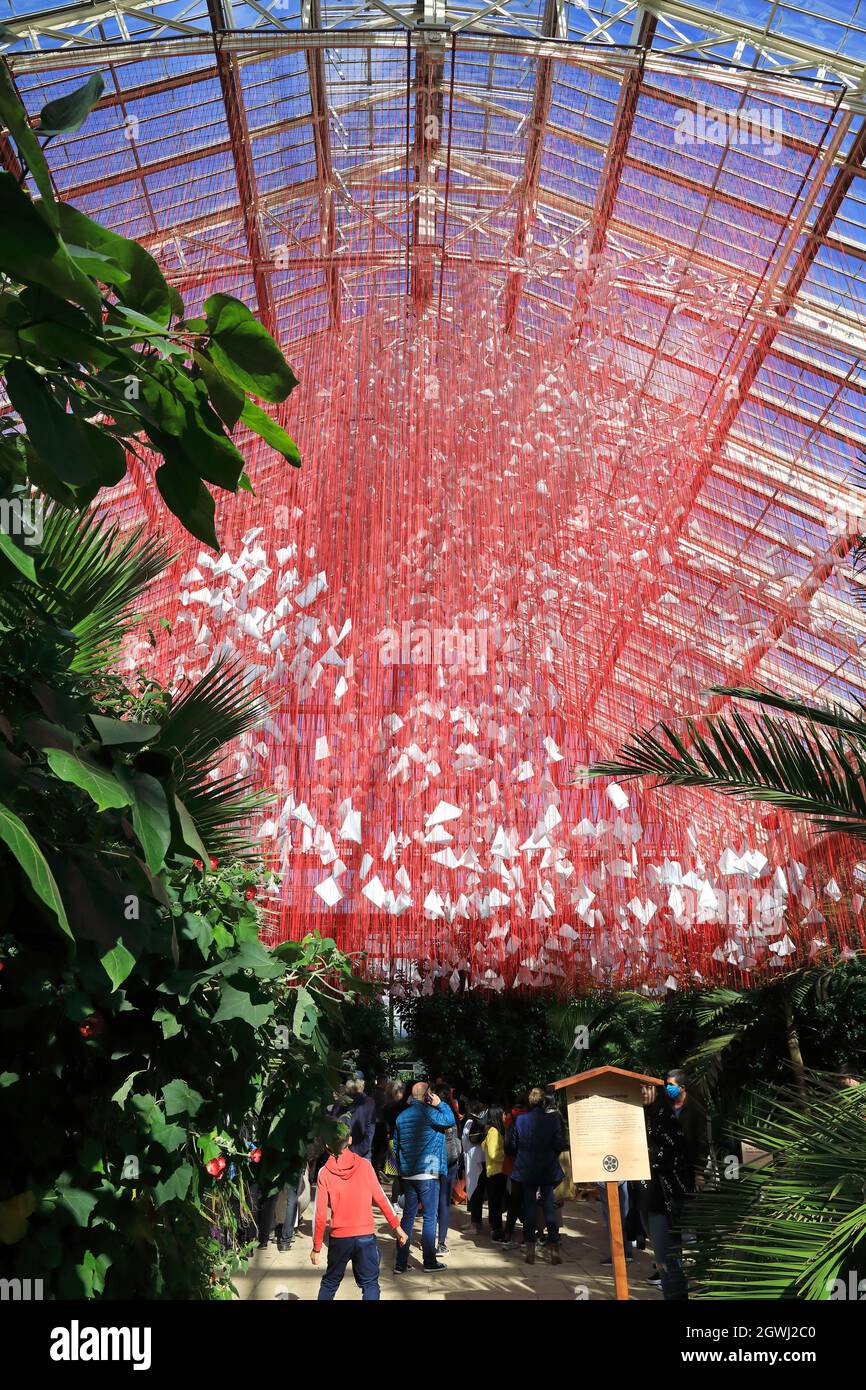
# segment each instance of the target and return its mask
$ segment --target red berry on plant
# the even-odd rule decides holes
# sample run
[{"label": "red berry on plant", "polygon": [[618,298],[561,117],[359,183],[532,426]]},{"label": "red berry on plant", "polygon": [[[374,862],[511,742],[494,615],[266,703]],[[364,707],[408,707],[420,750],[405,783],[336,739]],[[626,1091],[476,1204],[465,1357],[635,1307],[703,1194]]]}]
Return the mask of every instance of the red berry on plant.
[{"label": "red berry on plant", "polygon": [[262,1149],[257,1147],[250,1152],[250,1161],[254,1163],[260,1163],[262,1156]]},{"label": "red berry on plant", "polygon": [[218,866],[218,860],[215,856],[211,856],[209,861],[211,870],[216,870]]},{"label": "red berry on plant", "polygon": [[88,1039],[97,1036],[102,1033],[104,1026],[104,1021],[102,1015],[98,1012],[94,1012],[86,1018],[84,1022],[79,1025],[79,1033],[83,1038]]},{"label": "red berry on plant", "polygon": [[244,893],[245,899],[248,901],[252,901],[257,896],[257,890],[251,886],[246,886]]},{"label": "red berry on plant", "polygon": [[203,870],[203,863],[200,859],[196,858],[193,862],[194,867],[197,871],[202,872]]},{"label": "red berry on plant", "polygon": [[215,1160],[221,1172],[226,1166],[226,1159],[221,1155]]},{"label": "red berry on plant", "polygon": [[206,1171],[213,1176],[219,1176],[221,1172],[218,1159],[212,1159],[205,1164]]}]

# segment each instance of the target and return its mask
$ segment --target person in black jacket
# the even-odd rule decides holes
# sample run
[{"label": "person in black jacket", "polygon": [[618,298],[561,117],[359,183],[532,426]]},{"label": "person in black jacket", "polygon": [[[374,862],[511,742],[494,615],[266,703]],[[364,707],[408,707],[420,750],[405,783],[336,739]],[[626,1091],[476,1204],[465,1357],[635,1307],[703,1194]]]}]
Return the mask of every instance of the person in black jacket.
[{"label": "person in black jacket", "polygon": [[681,1069],[668,1071],[664,1090],[659,1096],[654,1086],[643,1086],[643,1094],[651,1177],[641,1185],[641,1212],[652,1245],[663,1296],[667,1301],[688,1299],[688,1287],[682,1258],[682,1217],[685,1200],[702,1188],[709,1147],[709,1122],[706,1112],[697,1100],[688,1095],[687,1080]]},{"label": "person in black jacket", "polygon": [[559,1233],[553,1190],[563,1177],[559,1156],[567,1146],[559,1111],[547,1111],[545,1107],[545,1093],[539,1086],[529,1092],[529,1110],[516,1118],[506,1137],[505,1148],[513,1157],[512,1178],[521,1185],[524,1202],[525,1261],[531,1265],[535,1260],[536,1224],[536,1205],[540,1198],[548,1233],[547,1246],[552,1264],[560,1264]]},{"label": "person in black jacket", "polygon": [[346,1086],[351,1116],[352,1151],[355,1156],[364,1158],[371,1162],[375,1129],[375,1103],[372,1096],[365,1094],[365,1080],[362,1072],[357,1070]]}]

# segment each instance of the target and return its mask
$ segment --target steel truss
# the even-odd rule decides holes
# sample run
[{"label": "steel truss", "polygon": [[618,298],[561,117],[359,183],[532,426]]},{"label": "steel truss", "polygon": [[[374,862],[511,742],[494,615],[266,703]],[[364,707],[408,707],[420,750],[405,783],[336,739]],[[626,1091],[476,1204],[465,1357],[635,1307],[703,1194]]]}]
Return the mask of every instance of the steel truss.
[{"label": "steel truss", "polygon": [[[826,111],[826,138],[818,147],[787,133],[786,144],[813,162],[796,221],[766,209],[786,248],[768,282],[743,269],[745,289],[758,291],[747,317],[732,396],[733,367],[716,382],[709,401],[717,464],[696,469],[665,520],[669,545],[678,538],[712,476],[733,470],[740,482],[794,512],[828,496],[827,479],[795,458],[773,458],[739,424],[746,404],[775,410],[777,417],[839,444],[840,456],[857,436],[850,426],[835,426],[828,407],[817,416],[792,395],[775,398],[762,373],[769,358],[821,373],[834,387],[833,404],[843,391],[866,393],[866,320],[843,302],[817,296],[809,274],[826,249],[866,266],[866,242],[839,225],[843,206],[858,188],[866,154],[866,65],[842,50],[834,54],[789,33],[768,32],[689,3],[625,3],[604,17],[566,0],[458,5],[439,0],[334,4],[324,0],[148,0],[92,0],[5,20],[0,44],[17,79],[165,58],[165,76],[137,87],[107,93],[100,107],[123,114],[155,95],[193,90],[203,71],[169,61],[209,54],[225,107],[225,136],[208,144],[209,155],[230,154],[237,192],[229,204],[141,236],[155,251],[181,247],[180,285],[206,281],[210,273],[201,238],[225,238],[226,256],[237,256],[238,229],[262,319],[275,332],[287,302],[274,295],[274,252],[263,226],[295,207],[312,210],[317,230],[298,235],[290,249],[289,270],[318,272],[326,293],[328,327],[338,330],[350,309],[343,301],[359,268],[344,248],[354,189],[364,189],[378,172],[405,175],[408,230],[404,246],[383,240],[374,263],[403,268],[415,314],[432,312],[437,266],[441,292],[445,268],[471,258],[459,238],[480,219],[449,199],[452,173],[469,182],[479,208],[488,193],[508,201],[514,215],[510,240],[489,264],[501,270],[503,326],[517,338],[526,331],[521,314],[542,305],[533,271],[534,240],[540,218],[584,229],[588,253],[584,298],[608,244],[640,244],[654,252],[676,254],[682,249],[660,229],[638,229],[624,223],[618,204],[624,172],[653,173],[632,139],[640,101],[672,102],[663,79],[693,63],[716,63],[729,88],[809,100]],[[525,135],[519,158],[487,146],[470,152],[451,142],[455,98],[492,119],[514,116],[514,109],[493,86],[454,84],[457,57],[468,53],[492,66],[498,56],[525,63],[534,80],[523,94]],[[263,55],[303,54],[310,111],[252,128],[245,98],[244,75]],[[658,588],[637,587],[615,614],[596,667],[580,698],[588,716],[618,682],[632,679],[627,648],[645,626],[659,625]],[[763,658],[788,635],[843,561],[851,542],[843,537],[818,556],[795,593],[772,604],[773,616],[738,668],[727,667],[731,681],[754,678]],[[558,123],[554,97],[558,75],[572,67],[608,79],[615,93],[606,143]],[[371,149],[349,169],[336,169],[334,152],[343,120],[363,107],[370,116],[399,102],[405,107],[405,148]],[[309,132],[315,173],[262,193],[256,174],[256,143],[290,128]],[[595,198],[547,187],[541,175],[546,140],[573,143],[575,162],[592,150],[604,161]],[[344,100],[329,64],[336,51],[405,63],[404,81],[370,80],[369,93]],[[136,186],[146,194],[150,177],[174,169],[174,155],[149,161],[137,151],[134,167],[100,171],[76,185],[76,197]],[[737,573],[737,555],[712,557],[716,591]],[[667,183],[688,197],[707,191],[685,175],[670,172]],[[715,196],[735,214],[749,212],[748,198],[720,189]],[[697,244],[688,255],[710,273],[721,266]],[[837,635],[840,667],[853,655],[849,641]],[[0,159],[8,168],[15,156],[0,131]],[[646,383],[666,357],[660,345],[654,351]],[[821,600],[831,623],[840,617],[827,597]]]}]

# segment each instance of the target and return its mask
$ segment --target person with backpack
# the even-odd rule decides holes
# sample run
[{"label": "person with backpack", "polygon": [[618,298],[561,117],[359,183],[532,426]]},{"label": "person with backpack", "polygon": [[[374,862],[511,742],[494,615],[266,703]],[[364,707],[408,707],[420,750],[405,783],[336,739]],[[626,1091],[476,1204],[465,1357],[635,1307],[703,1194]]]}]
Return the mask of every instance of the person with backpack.
[{"label": "person with backpack", "polygon": [[[395,1150],[404,1197],[404,1212],[402,1227],[410,1242],[416,1216],[420,1205],[423,1215],[422,1238],[423,1265],[426,1272],[442,1271],[447,1267],[436,1258],[436,1228],[439,1205],[440,1177],[447,1172],[445,1133],[455,1122],[454,1112],[424,1081],[413,1084],[408,1107],[397,1117],[395,1129]],[[395,1274],[402,1275],[408,1271],[409,1241],[397,1250]]]},{"label": "person with backpack", "polygon": [[[446,1162],[447,1166],[446,1172],[440,1176],[438,1220],[437,1254],[448,1254],[447,1243],[451,1203],[462,1151],[461,1142],[456,1121],[457,1117],[455,1112],[455,1123],[446,1127],[445,1134]],[[453,1111],[455,1107],[452,1088],[445,1079],[441,1078],[436,1081],[436,1093],[447,1099]]]},{"label": "person with backpack", "polygon": [[513,1147],[509,1140],[509,1133],[519,1115],[529,1112],[528,1092],[522,1091],[515,1096],[514,1103],[510,1111],[504,1115],[503,1120],[505,1143],[505,1155],[503,1170],[507,1180],[506,1218],[503,1233],[503,1248],[509,1249],[516,1248],[517,1242],[514,1241],[514,1229],[519,1217],[522,1223],[523,1207],[523,1195],[521,1186],[515,1179],[513,1173]]},{"label": "person with backpack", "polygon": [[483,1206],[486,1190],[485,1156],[483,1147],[487,1132],[486,1113],[482,1105],[476,1101],[469,1101],[468,1112],[462,1135],[462,1144],[466,1166],[466,1187],[468,1211],[476,1234],[480,1234],[483,1226]]},{"label": "person with backpack", "polygon": [[378,1279],[380,1263],[372,1209],[374,1204],[382,1211],[397,1239],[399,1248],[408,1244],[408,1237],[401,1228],[397,1215],[383,1192],[370,1161],[351,1152],[352,1136],[350,1123],[342,1123],[338,1138],[329,1145],[330,1155],[319,1173],[313,1222],[313,1244],[310,1258],[314,1267],[318,1265],[328,1216],[330,1211],[330,1236],[326,1271],[320,1285],[318,1301],[333,1301],[351,1260],[355,1282],[361,1288],[363,1301],[377,1301],[381,1298]]},{"label": "person with backpack", "polygon": [[526,1262],[532,1265],[535,1261],[536,1225],[536,1202],[540,1199],[547,1228],[547,1245],[553,1265],[561,1263],[559,1248],[559,1232],[553,1192],[563,1177],[559,1156],[566,1146],[561,1116],[558,1111],[548,1111],[545,1107],[545,1091],[536,1086],[529,1094],[529,1110],[517,1117],[509,1130],[507,1144],[514,1159],[512,1177],[522,1186],[524,1202],[523,1218]]}]

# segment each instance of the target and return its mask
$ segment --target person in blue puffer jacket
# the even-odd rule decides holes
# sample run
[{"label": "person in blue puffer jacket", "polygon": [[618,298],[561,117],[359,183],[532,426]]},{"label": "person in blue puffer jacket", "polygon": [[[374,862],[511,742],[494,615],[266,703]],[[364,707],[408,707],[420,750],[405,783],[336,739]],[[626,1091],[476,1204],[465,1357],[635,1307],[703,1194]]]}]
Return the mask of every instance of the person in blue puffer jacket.
[{"label": "person in blue puffer jacket", "polygon": [[545,1111],[545,1092],[536,1086],[529,1094],[529,1111],[517,1116],[507,1135],[505,1150],[513,1155],[512,1180],[521,1184],[524,1196],[524,1233],[526,1262],[531,1264],[535,1262],[536,1204],[540,1199],[548,1232],[548,1248],[552,1264],[560,1264],[559,1235],[553,1191],[564,1176],[559,1157],[566,1147],[562,1120],[558,1111]]},{"label": "person in blue puffer jacket", "polygon": [[411,1098],[407,1107],[397,1118],[394,1134],[394,1146],[404,1197],[403,1229],[409,1238],[397,1251],[395,1273],[399,1275],[407,1272],[412,1232],[419,1205],[423,1207],[422,1246],[423,1264],[426,1271],[444,1270],[446,1266],[437,1260],[435,1241],[441,1175],[447,1175],[446,1131],[456,1123],[453,1111],[425,1082],[417,1082],[412,1088]]}]

